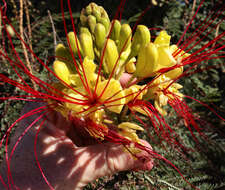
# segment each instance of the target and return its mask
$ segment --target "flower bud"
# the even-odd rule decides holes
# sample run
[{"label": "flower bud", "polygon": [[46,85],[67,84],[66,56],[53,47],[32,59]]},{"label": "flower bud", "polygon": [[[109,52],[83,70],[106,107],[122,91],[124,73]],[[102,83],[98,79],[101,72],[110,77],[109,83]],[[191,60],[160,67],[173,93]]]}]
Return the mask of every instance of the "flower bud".
[{"label": "flower bud", "polygon": [[107,18],[100,18],[99,23],[103,24],[105,28],[105,29],[108,33],[110,22],[111,21]]},{"label": "flower bud", "polygon": [[116,20],[115,20],[111,22],[111,27],[113,27],[110,35],[110,38],[116,42],[116,44],[117,44],[119,37],[120,33],[121,25],[120,21]]},{"label": "flower bud", "polygon": [[101,17],[101,14],[100,9],[99,11],[97,4],[96,6],[93,10],[93,14],[96,18],[96,19],[98,23]]},{"label": "flower bud", "polygon": [[108,32],[110,21],[107,13],[104,9],[103,7],[99,6],[96,4],[92,2],[86,8],[81,11],[80,19],[81,21],[81,25],[84,26],[88,26],[91,32],[94,33],[95,25],[98,23],[100,23],[104,25],[106,30],[106,32]]},{"label": "flower bud", "polygon": [[103,7],[102,6],[98,6],[101,14],[102,19],[103,18],[108,18],[109,21],[108,13],[107,15],[107,13]]},{"label": "flower bud", "polygon": [[121,27],[119,38],[118,48],[118,52],[121,52],[121,50],[126,51],[129,46],[130,48],[132,33],[132,31],[129,25],[127,24],[123,24]]},{"label": "flower bud", "polygon": [[138,61],[137,59],[136,69],[135,76],[140,78],[145,77],[154,76],[155,74],[154,72],[156,71],[158,58],[159,57],[158,52],[156,46],[152,43],[148,43],[144,48],[140,49],[140,51],[138,55]]},{"label": "flower bud", "polygon": [[67,66],[64,62],[56,60],[55,62],[54,60],[53,67],[54,71],[57,76],[63,81],[67,84],[70,85],[71,83],[69,79],[70,72]]},{"label": "flower bud", "polygon": [[130,57],[134,57],[137,56],[140,49],[141,48],[143,48],[146,44],[150,42],[150,38],[151,38],[149,30],[146,26],[142,25],[138,25],[133,38],[131,48],[131,52]]},{"label": "flower bud", "polygon": [[88,15],[92,14],[92,8],[90,3],[85,9],[86,14]]},{"label": "flower bud", "polygon": [[86,27],[80,27],[80,34],[83,33],[87,33],[85,34],[91,35],[91,34],[88,28]]},{"label": "flower bud", "polygon": [[126,72],[131,74],[135,72],[136,71],[136,67],[134,63],[136,60],[134,57],[132,59],[128,61],[128,62],[125,66],[125,68]]},{"label": "flower bud", "polygon": [[67,65],[67,66],[71,73],[75,73],[77,72],[75,67],[74,64],[73,59],[71,55],[70,50],[67,48],[62,44],[58,44],[56,48],[56,53],[55,51],[56,59],[63,62]]},{"label": "flower bud", "polygon": [[91,33],[94,33],[96,22],[96,17],[92,16],[94,15],[89,15],[87,18],[88,25],[90,29]]},{"label": "flower bud", "polygon": [[74,32],[69,32],[67,36],[68,36],[69,41],[71,48],[75,55],[79,54],[78,53],[78,47],[80,52],[81,52],[81,50],[80,43],[77,37]]},{"label": "flower bud", "polygon": [[86,57],[86,56],[90,59],[94,59],[95,55],[94,57],[93,43],[91,35],[89,35],[86,33],[81,33],[79,37],[82,50],[83,56]]},{"label": "flower bud", "polygon": [[95,41],[97,48],[101,50],[103,47],[105,41],[106,35],[106,31],[104,26],[100,23],[98,23],[97,25],[96,23],[95,32],[94,30]]},{"label": "flower bud", "polygon": [[[105,72],[109,74],[113,71],[114,65],[115,65],[117,61],[119,56],[118,54],[117,47],[114,41],[110,39],[109,39],[104,43],[107,43],[105,49],[102,50],[102,55],[100,56],[104,56],[103,59],[103,64]],[[117,71],[118,66],[118,64],[116,69]]]}]

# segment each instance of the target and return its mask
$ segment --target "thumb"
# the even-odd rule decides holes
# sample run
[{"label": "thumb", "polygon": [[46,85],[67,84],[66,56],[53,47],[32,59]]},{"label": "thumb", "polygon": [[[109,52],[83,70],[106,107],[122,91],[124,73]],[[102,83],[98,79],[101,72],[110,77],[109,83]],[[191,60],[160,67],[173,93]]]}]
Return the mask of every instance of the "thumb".
[{"label": "thumb", "polygon": [[[81,163],[87,163],[87,159],[88,160],[88,164],[83,164],[87,166],[85,166],[85,170],[83,170],[83,174],[80,178],[78,187],[82,188],[84,186],[96,179],[104,176],[111,175],[115,173],[120,171],[131,170],[151,170],[153,166],[153,161],[147,157],[147,153],[143,151],[143,152],[138,153],[138,157],[141,158],[146,158],[144,159],[137,159],[128,152],[126,151],[122,145],[118,145],[111,143],[107,143],[105,144],[100,144],[87,147],[84,148],[86,148],[85,152],[87,153],[84,157],[79,159],[82,162],[78,162],[82,165],[84,165]],[[80,150],[81,152],[83,148],[78,148],[78,153],[80,156]],[[151,148],[151,146],[147,143],[143,144],[148,146]]]}]

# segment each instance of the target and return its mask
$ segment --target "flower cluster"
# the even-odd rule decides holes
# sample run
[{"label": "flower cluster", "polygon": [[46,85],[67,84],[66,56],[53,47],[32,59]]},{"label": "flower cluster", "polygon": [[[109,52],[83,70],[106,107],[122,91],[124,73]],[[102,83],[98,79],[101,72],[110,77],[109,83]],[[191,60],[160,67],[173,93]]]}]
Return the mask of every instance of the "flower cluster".
[{"label": "flower cluster", "polygon": [[[110,21],[106,12],[103,8],[91,2],[86,8],[82,10],[80,18],[81,24],[77,33],[74,31],[68,33],[67,38],[68,44],[66,48],[63,44],[58,44],[56,48],[56,59],[53,65],[54,71],[60,82],[54,84],[55,88],[63,93],[64,97],[67,101],[58,103],[58,105],[55,109],[68,119],[79,118],[86,121],[89,120],[101,126],[104,132],[98,130],[93,126],[86,126],[85,128],[91,136],[103,140],[108,131],[108,124],[112,124],[117,125],[116,132],[126,138],[133,142],[141,143],[136,133],[137,130],[144,130],[138,125],[133,123],[126,118],[128,111],[127,107],[133,112],[138,112],[148,117],[152,114],[151,111],[142,108],[134,103],[137,102],[144,102],[150,100],[154,101],[155,110],[158,114],[165,115],[168,114],[163,107],[168,104],[168,100],[172,100],[176,97],[182,100],[183,96],[178,90],[183,86],[173,81],[183,73],[182,61],[190,56],[175,45],[170,45],[170,36],[163,29],[153,41],[147,25],[138,25],[132,36],[132,30],[129,24],[123,24],[118,20],[114,20]],[[123,80],[124,75],[131,77],[124,86],[119,81]],[[149,77],[151,81],[141,85],[137,83]],[[115,115],[117,119],[115,122]]]}]

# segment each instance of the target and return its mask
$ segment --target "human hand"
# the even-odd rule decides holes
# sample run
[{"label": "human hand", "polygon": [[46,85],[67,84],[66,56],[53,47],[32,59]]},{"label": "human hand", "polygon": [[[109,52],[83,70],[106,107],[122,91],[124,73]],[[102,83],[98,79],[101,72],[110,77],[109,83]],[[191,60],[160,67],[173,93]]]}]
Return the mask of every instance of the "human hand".
[{"label": "human hand", "polygon": [[[68,137],[68,133],[71,128],[71,124],[60,115],[55,112],[48,116],[47,119],[42,126],[36,140],[36,149],[34,146],[35,137],[37,133],[39,126],[31,128],[28,133],[24,135],[22,139],[19,143],[10,161],[10,172],[12,176],[12,180],[10,182],[12,189],[31,190],[43,190],[51,188],[58,190],[66,190],[81,189],[90,182],[100,177],[113,174],[120,171],[129,170],[151,170],[153,166],[153,160],[142,160],[136,159],[129,153],[124,151],[124,147],[122,145],[118,145],[111,143],[105,143],[82,147],[78,147],[74,142],[74,138],[80,138],[77,136]],[[19,124],[11,143],[11,149],[25,129],[31,124],[34,119],[38,117],[37,114],[24,120]],[[23,114],[38,107],[37,102],[26,105]],[[6,183],[7,173],[6,164],[5,161],[2,165],[1,173],[4,180]],[[143,151],[137,155],[144,157],[149,154]],[[150,147],[150,145],[145,141],[141,141],[145,146]],[[35,157],[35,150],[38,158],[38,163]],[[4,185],[0,184],[0,189],[3,189]],[[42,171],[40,172],[39,163]]]}]

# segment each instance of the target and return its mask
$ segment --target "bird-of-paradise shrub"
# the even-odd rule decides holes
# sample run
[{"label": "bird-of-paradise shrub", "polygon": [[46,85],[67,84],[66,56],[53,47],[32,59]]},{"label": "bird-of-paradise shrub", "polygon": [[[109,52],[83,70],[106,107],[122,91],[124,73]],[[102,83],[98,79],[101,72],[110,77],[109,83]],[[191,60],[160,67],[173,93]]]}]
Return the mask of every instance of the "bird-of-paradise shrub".
[{"label": "bird-of-paradise shrub", "polygon": [[[41,101],[46,104],[41,107],[33,110],[16,120],[1,140],[1,146],[5,139],[7,144],[10,132],[17,122],[36,113],[44,113],[35,122],[41,119],[51,111],[57,111],[67,120],[71,122],[77,134],[86,142],[90,138],[90,144],[96,143],[111,142],[124,145],[124,151],[130,152],[136,160],[140,158],[136,155],[142,150],[147,152],[150,158],[160,159],[170,165],[189,183],[174,164],[153,150],[141,143],[138,134],[151,126],[161,141],[165,141],[180,150],[185,149],[185,145],[180,142],[178,135],[165,120],[168,107],[172,108],[183,120],[197,144],[197,137],[193,130],[197,131],[199,136],[205,136],[197,120],[184,100],[191,97],[180,92],[183,87],[179,82],[180,78],[189,76],[201,64],[205,61],[224,57],[224,41],[225,31],[221,31],[213,40],[207,42],[198,50],[192,52],[193,47],[208,36],[200,36],[206,28],[211,26],[214,31],[224,18],[212,26],[212,22],[224,12],[224,5],[216,13],[212,12],[193,33],[188,39],[182,40],[196,16],[203,2],[202,0],[193,17],[180,39],[175,45],[171,41],[171,36],[165,30],[161,30],[153,38],[149,27],[138,23],[133,27],[123,22],[118,18],[124,2],[120,3],[117,14],[111,21],[105,9],[93,2],[81,10],[79,26],[74,24],[69,0],[68,5],[73,31],[68,31],[68,27],[64,17],[64,2],[61,0],[63,22],[66,35],[66,42],[57,44],[52,69],[40,59],[24,41],[14,29],[13,34],[24,44],[29,53],[33,55],[37,63],[42,65],[54,79],[49,83],[33,75],[23,62],[13,43],[12,38],[5,26],[13,28],[6,16],[6,1],[1,8],[3,30],[2,37],[10,44],[10,48],[3,48],[0,53],[1,57],[9,63],[20,80],[14,80],[0,73],[0,81],[14,85],[28,94],[16,97],[1,97],[1,99],[7,99],[31,101]],[[40,89],[35,89],[24,80],[23,75],[28,76]],[[12,156],[13,152],[9,153],[6,145],[6,159],[8,159],[8,155]],[[199,102],[204,105],[222,119],[214,110],[203,103]],[[33,124],[26,129],[23,135],[34,125]],[[13,52],[13,57],[9,56],[9,51]],[[10,168],[10,160],[7,160],[8,167]],[[125,84],[124,78],[128,78]]]}]

